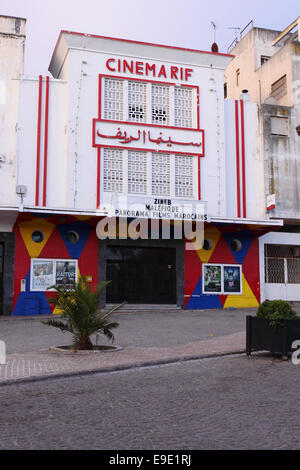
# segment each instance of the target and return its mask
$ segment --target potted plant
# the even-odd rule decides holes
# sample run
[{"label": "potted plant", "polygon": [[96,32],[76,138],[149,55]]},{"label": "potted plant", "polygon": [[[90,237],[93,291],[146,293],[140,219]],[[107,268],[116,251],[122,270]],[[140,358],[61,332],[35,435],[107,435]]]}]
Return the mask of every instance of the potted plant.
[{"label": "potted plant", "polygon": [[292,353],[292,343],[296,340],[300,340],[300,319],[292,309],[288,302],[281,300],[272,300],[274,301],[265,300],[259,307],[257,311],[256,317],[247,316],[246,325],[246,352],[249,357],[252,351],[269,351],[274,354],[286,356]]},{"label": "potted plant", "polygon": [[49,288],[56,288],[55,296],[48,300],[50,304],[54,304],[61,311],[61,315],[60,319],[49,319],[41,323],[60,329],[63,332],[70,332],[73,336],[73,343],[70,348],[76,350],[85,350],[114,349],[113,347],[97,346],[93,345],[90,336],[95,333],[101,333],[107,337],[113,343],[114,337],[112,330],[118,327],[118,322],[109,322],[109,315],[124,304],[121,304],[104,313],[99,310],[99,301],[104,289],[111,281],[104,281],[100,283],[92,290],[84,276],[79,278],[78,282],[73,284],[71,288],[67,288],[56,285]]}]

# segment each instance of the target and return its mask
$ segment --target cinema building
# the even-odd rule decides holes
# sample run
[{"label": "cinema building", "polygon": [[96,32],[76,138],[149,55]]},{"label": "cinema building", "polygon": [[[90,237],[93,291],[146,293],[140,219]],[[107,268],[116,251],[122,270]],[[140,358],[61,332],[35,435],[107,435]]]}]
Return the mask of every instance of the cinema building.
[{"label": "cinema building", "polygon": [[[264,199],[263,162],[257,152],[257,107],[244,96],[236,101],[224,101],[223,89],[224,69],[232,59],[231,55],[62,31],[58,39],[49,67],[50,76],[28,77],[20,75],[15,172],[11,199],[2,205],[0,219],[0,261],[7,264],[7,236],[14,253],[13,282],[6,282],[2,275],[2,297],[3,313],[17,315],[50,314],[47,297],[52,295],[48,288],[56,283],[65,285],[84,274],[92,286],[105,278],[113,281],[107,289],[105,304],[123,301],[137,305],[169,305],[189,309],[256,307],[260,301],[259,256],[258,237],[281,226],[281,220],[267,220]],[[177,235],[176,226],[183,220],[197,221],[197,213],[204,226],[204,239],[200,247]],[[95,229],[106,216],[116,229],[113,238],[99,239]],[[131,223],[141,232],[139,237],[129,236]],[[155,236],[149,237],[149,229],[153,221]],[[169,225],[169,235],[165,236],[164,228]]]}]

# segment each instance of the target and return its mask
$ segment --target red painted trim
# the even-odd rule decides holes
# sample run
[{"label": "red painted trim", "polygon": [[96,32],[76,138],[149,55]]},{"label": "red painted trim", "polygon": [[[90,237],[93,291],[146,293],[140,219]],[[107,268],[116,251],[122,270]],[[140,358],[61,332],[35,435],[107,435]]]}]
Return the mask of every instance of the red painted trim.
[{"label": "red painted trim", "polygon": [[101,119],[101,115],[102,103],[101,99],[102,95],[102,88],[101,90],[102,84],[101,76],[99,73],[98,82],[98,118]]},{"label": "red painted trim", "polygon": [[100,191],[101,177],[100,179],[101,173],[101,147],[100,145],[97,149],[97,181],[96,200],[96,208],[98,208],[100,204]]},{"label": "red painted trim", "polygon": [[[195,87],[197,88],[197,126],[199,130],[200,128],[200,99],[199,86]],[[203,147],[204,145],[204,134],[203,136]]]},{"label": "red painted trim", "polygon": [[[99,78],[110,78],[126,80],[143,82],[150,83],[160,84],[163,85],[172,85],[177,86],[176,83],[172,82],[165,82],[153,80],[139,78],[135,78],[131,76],[126,75],[122,76],[103,74],[99,74]],[[190,85],[188,86],[195,87],[197,86]]]},{"label": "red painted trim", "polygon": [[46,79],[46,86],[45,107],[45,125],[44,146],[44,165],[43,186],[43,206],[46,206],[47,183],[47,168],[48,146],[48,128],[49,106],[49,76],[47,76]]},{"label": "red painted trim", "polygon": [[36,173],[36,182],[35,201],[35,205],[38,206],[39,204],[39,189],[40,167],[40,151],[41,129],[41,116],[42,94],[42,77],[40,74],[39,78],[38,99],[38,109],[37,130],[37,146]]},{"label": "red painted trim", "polygon": [[200,156],[198,156],[198,200],[201,200],[201,180],[200,165],[201,159],[200,161]]},{"label": "red painted trim", "polygon": [[237,217],[239,218],[241,217],[240,204],[240,174],[239,149],[239,127],[238,106],[238,102],[239,101],[235,100],[235,121],[236,141],[236,163],[237,183]]},{"label": "red painted trim", "polygon": [[245,160],[245,138],[244,117],[244,105],[243,100],[240,101],[241,117],[241,136],[242,156],[242,180],[243,188],[242,192],[243,196],[243,218],[246,218],[246,181]]},{"label": "red painted trim", "polygon": [[218,53],[210,51],[204,51],[195,49],[179,47],[180,46],[174,46],[159,44],[151,43],[120,38],[108,37],[93,34],[89,34],[83,33],[64,30],[61,30],[53,54],[53,56],[55,52],[62,34],[70,34],[96,38],[123,42],[143,45],[150,46],[158,47],[162,47],[170,49],[180,50],[184,51],[201,53],[206,54],[218,56],[223,56],[233,58],[236,56],[224,53]]}]

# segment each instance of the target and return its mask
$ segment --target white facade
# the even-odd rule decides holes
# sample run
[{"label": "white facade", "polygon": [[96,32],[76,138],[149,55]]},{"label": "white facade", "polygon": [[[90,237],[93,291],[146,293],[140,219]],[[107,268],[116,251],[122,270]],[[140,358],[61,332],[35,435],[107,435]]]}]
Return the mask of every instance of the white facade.
[{"label": "white facade", "polygon": [[2,16],[0,16],[0,205],[5,211],[0,219],[0,231],[6,232],[11,231],[16,215],[6,209],[15,204],[17,163],[17,140],[18,120],[19,98],[19,78],[23,73],[24,55],[25,33],[25,19]]},{"label": "white facade", "polygon": [[[143,204],[156,197],[167,198],[177,202],[206,201],[208,214],[212,217],[225,218],[264,219],[262,170],[257,145],[257,108],[245,98],[236,118],[235,102],[223,104],[223,71],[232,57],[227,55],[200,52],[78,34],[62,32],[53,55],[49,69],[54,78],[22,78],[18,127],[19,153],[18,184],[27,187],[23,200],[24,208],[42,207],[46,210],[57,210],[98,212],[108,203],[118,201],[119,196],[130,195]],[[236,156],[236,133],[239,134],[239,165]],[[17,194],[11,202],[17,204],[20,200]]]}]

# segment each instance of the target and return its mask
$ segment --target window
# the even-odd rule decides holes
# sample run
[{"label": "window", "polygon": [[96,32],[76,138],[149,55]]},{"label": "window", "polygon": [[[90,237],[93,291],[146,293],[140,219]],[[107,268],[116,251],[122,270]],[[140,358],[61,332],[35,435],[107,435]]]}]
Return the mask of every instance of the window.
[{"label": "window", "polygon": [[271,95],[276,99],[278,99],[287,93],[287,82],[286,75],[285,75],[271,85]]},{"label": "window", "polygon": [[177,197],[188,198],[193,196],[193,159],[189,156],[176,155],[175,162],[175,194]]},{"label": "window", "polygon": [[233,295],[235,294],[242,295],[242,265],[218,264],[220,265],[212,264],[202,264],[202,290],[203,294]]},{"label": "window", "polygon": [[228,92],[227,91],[227,84],[225,81],[224,86],[224,97],[226,100]]},{"label": "window", "polygon": [[32,240],[36,243],[40,243],[44,240],[44,236],[43,232],[42,232],[38,230],[32,233]]},{"label": "window", "polygon": [[123,80],[112,79],[108,78],[104,78],[104,90],[103,109],[103,113],[104,119],[113,120],[123,120]]},{"label": "window", "polygon": [[152,103],[152,123],[160,125],[169,125],[169,117],[170,113],[169,104],[169,86],[165,85],[156,84],[152,84],[152,91],[151,95]]},{"label": "window", "polygon": [[77,282],[78,278],[78,261],[74,260],[36,259],[31,259],[30,291],[45,291],[55,284],[66,288],[71,288],[74,282]]},{"label": "window", "polygon": [[197,121],[197,96],[195,87],[190,87],[170,85],[166,85],[159,83],[138,81],[122,79],[103,77],[102,108],[102,115],[104,119],[110,120],[154,124],[164,126],[171,126],[187,128],[195,128]]},{"label": "window", "polygon": [[236,72],[236,86],[239,86],[240,84],[240,69],[237,69]]},{"label": "window", "polygon": [[103,183],[104,191],[111,192],[123,192],[123,151],[115,149],[110,149],[104,148],[103,169]]},{"label": "window", "polygon": [[213,241],[210,239],[207,238],[203,240],[203,243],[202,248],[207,251],[208,251],[212,250],[213,246]]},{"label": "window", "polygon": [[165,154],[163,155],[155,153],[152,153],[152,195],[165,196],[170,196],[170,155]]},{"label": "window", "polygon": [[237,252],[241,251],[242,247],[242,244],[240,240],[239,239],[236,239],[232,240],[230,244],[232,251]]},{"label": "window", "polygon": [[193,127],[193,118],[192,113],[193,105],[192,107],[193,101],[192,91],[190,88],[180,87],[175,87],[174,94],[175,92],[175,127],[182,127],[189,128]]},{"label": "window", "polygon": [[262,55],[261,58],[261,65],[262,65],[267,62],[270,58],[270,56],[266,56]]},{"label": "window", "polygon": [[146,122],[146,105],[147,101],[146,88],[146,84],[141,82],[136,82],[128,81],[128,121],[135,122]]},{"label": "window", "polygon": [[[171,145],[164,149],[168,152],[170,147],[170,153],[152,152],[152,148],[146,151],[137,146],[131,150],[119,146],[119,148],[101,148],[101,175],[102,181],[100,189],[107,193],[132,194],[150,196],[168,196],[174,198],[196,198],[197,184],[198,158],[191,155],[182,155],[171,153]],[[108,120],[141,123],[158,126],[168,126],[193,129],[197,127],[198,110],[197,105],[197,87],[191,87],[116,78],[102,77],[101,86],[102,93],[101,106],[101,117]],[[153,129],[153,133],[159,133],[159,129]],[[167,136],[168,131],[164,131]],[[179,152],[181,147],[177,147]]]},{"label": "window", "polygon": [[79,240],[79,234],[75,231],[68,231],[66,234],[66,238],[67,242],[71,244],[71,245],[75,245]]},{"label": "window", "polygon": [[108,192],[126,194],[132,194],[150,196],[167,196],[182,199],[195,198],[195,191],[194,176],[197,170],[197,158],[190,156],[150,152],[127,150],[122,150],[105,148],[102,149],[103,161],[103,170],[102,175],[104,192]]},{"label": "window", "polygon": [[147,194],[147,156],[146,152],[142,152],[128,151],[128,193],[139,194]]},{"label": "window", "polygon": [[265,252],[265,282],[275,284],[300,284],[300,246],[284,245],[266,244],[264,248]]},{"label": "window", "polygon": [[271,116],[271,134],[274,135],[287,136],[289,135],[288,128],[288,118],[283,116]]}]

